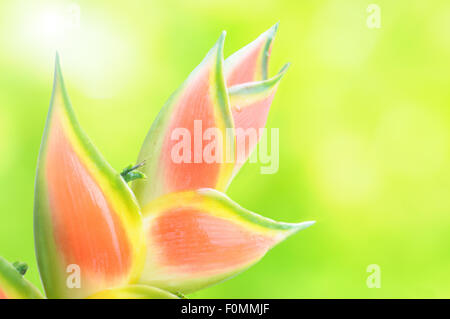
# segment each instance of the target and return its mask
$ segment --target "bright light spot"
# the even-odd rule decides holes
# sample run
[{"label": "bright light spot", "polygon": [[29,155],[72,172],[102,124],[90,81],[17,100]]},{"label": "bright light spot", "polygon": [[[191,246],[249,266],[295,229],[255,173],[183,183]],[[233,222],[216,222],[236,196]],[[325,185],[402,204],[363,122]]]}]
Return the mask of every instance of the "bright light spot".
[{"label": "bright light spot", "polygon": [[47,46],[51,46],[57,49],[68,39],[75,37],[79,34],[76,32],[80,29],[81,9],[76,3],[63,3],[62,4],[50,6],[33,10],[27,20],[31,22],[28,28],[34,35],[39,42]]},{"label": "bright light spot", "polygon": [[42,13],[39,23],[41,27],[41,31],[44,37],[48,39],[53,39],[63,34],[64,26],[64,21],[62,16],[55,11],[48,11]]},{"label": "bright light spot", "polygon": [[51,5],[28,4],[16,8],[16,16],[14,20],[22,29],[19,49],[10,51],[15,54],[14,59],[21,58],[27,65],[20,63],[23,67],[34,71],[38,74],[47,73],[53,67],[55,52],[59,52],[64,76],[69,86],[77,88],[90,97],[99,99],[110,98],[133,86],[135,77],[136,63],[139,43],[129,43],[135,37],[127,31],[127,26],[117,25],[112,17],[104,19],[104,12],[96,11],[88,6],[84,7],[70,1],[62,1]]}]

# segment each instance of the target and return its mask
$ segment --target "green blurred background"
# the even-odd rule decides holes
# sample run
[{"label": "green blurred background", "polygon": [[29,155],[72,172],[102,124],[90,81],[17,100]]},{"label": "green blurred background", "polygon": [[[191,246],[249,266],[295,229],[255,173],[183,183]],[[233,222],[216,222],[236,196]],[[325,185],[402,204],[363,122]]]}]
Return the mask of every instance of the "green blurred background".
[{"label": "green blurred background", "polygon": [[[317,224],[277,246],[257,265],[233,279],[191,295],[191,297],[261,298],[386,297],[450,297],[450,1],[375,1],[381,7],[381,29],[369,29],[366,24],[368,1],[205,0],[189,1],[42,1],[0,0],[0,255],[11,261],[20,260],[31,264],[27,278],[40,286],[34,251],[32,214],[35,167],[51,92],[55,49],[59,50],[70,96],[82,126],[110,163],[118,170],[135,160],[141,144],[155,116],[165,101],[202,59],[223,30],[227,30],[226,57],[280,20],[280,26],[273,49],[270,69],[273,75],[286,61],[293,64],[281,84],[271,110],[268,127],[280,128],[280,169],[275,175],[260,175],[258,164],[246,164],[227,193],[245,207],[269,217],[286,221],[317,220]],[[368,288],[366,284],[369,264],[378,264],[381,270],[381,288]],[[81,9],[80,28],[71,17],[77,6]]]}]

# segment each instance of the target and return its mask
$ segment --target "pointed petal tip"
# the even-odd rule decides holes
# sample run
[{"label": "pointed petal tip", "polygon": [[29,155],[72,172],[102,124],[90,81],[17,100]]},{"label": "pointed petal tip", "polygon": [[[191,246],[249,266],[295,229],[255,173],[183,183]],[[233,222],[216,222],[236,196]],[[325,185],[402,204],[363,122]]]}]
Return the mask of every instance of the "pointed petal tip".
[{"label": "pointed petal tip", "polygon": [[315,224],[317,222],[315,221],[304,221],[306,222],[302,222],[297,224],[296,225],[297,230],[302,230],[307,228]]},{"label": "pointed petal tip", "polygon": [[277,224],[284,226],[285,230],[284,233],[279,235],[278,239],[278,243],[299,232],[308,228],[316,223],[316,221],[304,221],[306,222],[296,223],[286,223],[280,222]]},{"label": "pointed petal tip", "polygon": [[222,31],[216,44],[217,50],[220,52],[222,52],[221,54],[223,55],[223,50],[226,34],[226,30]]},{"label": "pointed petal tip", "polygon": [[226,35],[226,31],[224,31],[226,30],[222,31],[217,41],[216,42],[214,47],[221,48],[219,47],[223,46],[225,39]]},{"label": "pointed petal tip", "polygon": [[54,85],[56,85],[56,83],[63,83],[62,71],[61,67],[60,56],[58,51],[56,51],[55,56],[55,61],[54,80]]},{"label": "pointed petal tip", "polygon": [[279,21],[275,23],[269,30],[269,32],[273,35],[271,36],[275,35],[275,34],[277,31],[279,27],[279,23],[280,23]]},{"label": "pointed petal tip", "polygon": [[290,62],[289,62],[284,65],[273,79],[277,81],[281,80],[281,78],[285,75],[291,64]]},{"label": "pointed petal tip", "polygon": [[206,58],[215,56],[215,54],[218,54],[219,57],[223,58],[223,51],[224,43],[226,35],[226,31],[222,31],[218,39],[214,45],[210,50],[207,55]]},{"label": "pointed petal tip", "polygon": [[279,73],[286,72],[289,67],[291,66],[291,62],[287,62],[282,68]]},{"label": "pointed petal tip", "polygon": [[270,50],[271,44],[273,41],[275,37],[279,27],[279,21],[272,26],[265,32],[260,36],[268,38],[267,39],[266,41],[268,45],[267,45],[265,49],[266,55],[269,50]]},{"label": "pointed petal tip", "polygon": [[276,221],[257,214],[246,209],[230,199],[227,195],[214,189],[202,188],[195,191],[172,193],[157,199],[143,209],[146,231],[148,240],[147,251],[148,255],[142,276],[139,282],[171,291],[178,291],[184,293],[190,293],[228,278],[246,269],[257,262],[271,249],[291,235],[312,225],[314,221],[309,221],[301,223],[285,223]]},{"label": "pointed petal tip", "polygon": [[232,96],[236,96],[256,93],[260,93],[262,88],[268,92],[277,88],[277,86],[286,73],[289,68],[291,63],[286,63],[275,76],[266,80],[252,82],[248,82],[236,85],[229,87],[229,92]]},{"label": "pointed petal tip", "polygon": [[278,30],[279,26],[279,22],[277,22],[264,32],[258,37],[259,39],[263,38],[267,38],[267,40],[268,42],[272,42]]},{"label": "pointed petal tip", "polygon": [[263,47],[262,66],[263,67],[262,72],[262,79],[267,79],[268,75],[269,59],[273,43],[277,30],[278,30],[279,22],[276,23],[276,24],[272,26],[269,30],[262,34],[261,37],[265,38],[265,43]]},{"label": "pointed petal tip", "polygon": [[[256,216],[256,214],[245,209],[241,206],[235,202],[230,199],[226,194],[219,191],[215,189],[207,188],[196,189],[196,193],[202,196],[206,196],[212,198],[219,201],[223,203],[228,203],[230,208],[231,207],[237,211],[241,211],[243,215]],[[315,221],[308,221],[297,223],[278,222],[268,218],[260,216],[258,216],[268,224],[271,224],[275,228],[286,232],[288,236],[299,231],[307,228],[311,226],[317,222]]]},{"label": "pointed petal tip", "polygon": [[58,51],[56,51],[55,56],[55,69],[57,72],[61,72],[60,60],[60,56]]},{"label": "pointed petal tip", "polygon": [[278,222],[279,225],[285,230],[288,235],[288,236],[293,234],[301,230],[303,230],[315,224],[317,222],[315,221],[306,221],[304,222],[296,223]]},{"label": "pointed petal tip", "polygon": [[[276,87],[281,80],[287,72],[291,64],[290,62],[289,62],[284,65],[283,66],[277,74],[271,78],[268,79],[264,81],[258,82],[262,84],[267,84],[268,86],[273,88]],[[257,84],[259,83],[254,82]]]}]

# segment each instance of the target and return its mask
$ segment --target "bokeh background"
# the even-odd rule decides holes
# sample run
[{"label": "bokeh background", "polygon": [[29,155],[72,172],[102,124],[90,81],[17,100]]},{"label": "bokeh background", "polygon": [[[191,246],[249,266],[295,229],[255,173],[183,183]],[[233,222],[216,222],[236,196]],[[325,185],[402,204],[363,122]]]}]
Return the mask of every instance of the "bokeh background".
[{"label": "bokeh background", "polygon": [[[280,20],[280,26],[273,49],[270,69],[273,75],[286,61],[293,64],[280,85],[271,110],[268,127],[280,128],[280,169],[275,175],[261,175],[257,164],[246,164],[227,193],[245,207],[269,217],[286,221],[317,220],[317,224],[289,239],[268,253],[261,262],[236,278],[194,294],[189,297],[264,298],[293,298],[450,297],[450,1],[330,1],[265,0],[115,1],[42,1],[0,0],[0,255],[11,261],[20,260],[30,264],[28,279],[40,286],[34,251],[32,215],[35,166],[51,93],[55,50],[59,51],[69,94],[82,126],[110,163],[118,170],[134,161],[148,129],[163,103],[202,59],[223,30],[228,30],[225,51],[226,57]],[[381,7],[381,29],[371,29],[366,26],[367,6],[374,2]],[[368,288],[366,284],[369,264],[378,264],[381,270],[381,288]],[[80,21],[72,15],[80,7]]]}]

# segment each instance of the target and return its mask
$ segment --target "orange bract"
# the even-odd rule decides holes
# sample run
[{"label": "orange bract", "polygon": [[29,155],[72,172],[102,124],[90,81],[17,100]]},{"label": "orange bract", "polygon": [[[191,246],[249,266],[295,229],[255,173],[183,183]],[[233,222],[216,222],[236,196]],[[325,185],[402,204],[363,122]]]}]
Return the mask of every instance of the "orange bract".
[{"label": "orange bract", "polygon": [[226,78],[226,82],[228,87],[242,83],[254,81],[254,77],[257,65],[255,63],[261,50],[261,46],[265,43],[260,43],[259,46],[255,46],[255,48],[246,54],[246,56],[240,61],[239,66],[234,68]]},{"label": "orange bract", "polygon": [[60,121],[54,121],[49,137],[48,154],[46,162],[49,197],[55,233],[59,247],[67,264],[78,264],[83,271],[100,274],[107,279],[126,273],[131,266],[131,249],[123,227],[111,207],[102,191],[87,169],[81,161],[68,141]]},{"label": "orange bract", "polygon": [[[220,170],[220,163],[206,163],[203,158],[203,147],[196,149],[194,146],[194,119],[201,122],[201,129],[200,133],[211,127],[216,127],[214,109],[210,107],[213,103],[210,93],[210,85],[209,81],[210,69],[213,65],[196,74],[194,79],[189,83],[179,100],[179,102],[172,117],[174,119],[171,124],[168,133],[165,137],[165,142],[161,156],[161,162],[164,163],[165,181],[167,189],[174,191],[178,191],[196,189],[206,187],[215,187]],[[191,149],[190,155],[191,163],[174,163],[171,152],[174,146],[178,141],[172,139],[172,131],[178,128],[185,128],[190,132],[191,140]],[[195,163],[196,158],[200,159],[201,163]],[[204,138],[200,135],[200,139]]]},{"label": "orange bract", "polygon": [[6,295],[6,293],[5,295],[1,289],[0,290],[0,299],[8,299]]},{"label": "orange bract", "polygon": [[242,109],[233,108],[232,112],[235,123],[235,127],[244,129],[253,128],[264,128],[267,120],[267,116],[270,108],[270,104],[273,98],[274,94],[265,99],[251,104]]},{"label": "orange bract", "polygon": [[[250,48],[244,53],[233,67],[227,72],[226,77],[226,82],[228,87],[243,83],[261,80],[263,79],[258,77],[262,76],[262,69],[258,70],[261,67],[258,62],[262,62],[260,61],[261,57],[262,59],[261,52],[265,51],[263,50],[267,40],[265,37],[260,37],[252,43]],[[263,53],[270,55],[271,47],[271,43],[268,51]]]},{"label": "orange bract", "polygon": [[[239,149],[240,145],[237,146],[236,158],[238,162],[242,156],[242,158],[247,159],[259,140],[261,136],[259,129],[265,127],[270,107],[274,94],[274,93],[267,98],[248,105],[244,108],[240,109],[237,107],[232,108],[232,113],[235,125],[236,131],[235,133],[238,140],[244,138],[245,144],[245,154],[240,154],[241,150]],[[245,132],[248,129],[254,129],[257,135],[257,139],[253,142]],[[240,165],[241,163],[236,164]]]},{"label": "orange bract", "polygon": [[158,217],[154,222],[154,226],[149,231],[153,241],[161,252],[160,259],[161,265],[172,267],[185,273],[202,273],[203,275],[223,272],[227,269],[234,269],[240,265],[244,265],[262,256],[274,243],[272,238],[251,232],[239,225],[227,220],[213,216],[195,209],[184,208],[176,208]]}]

